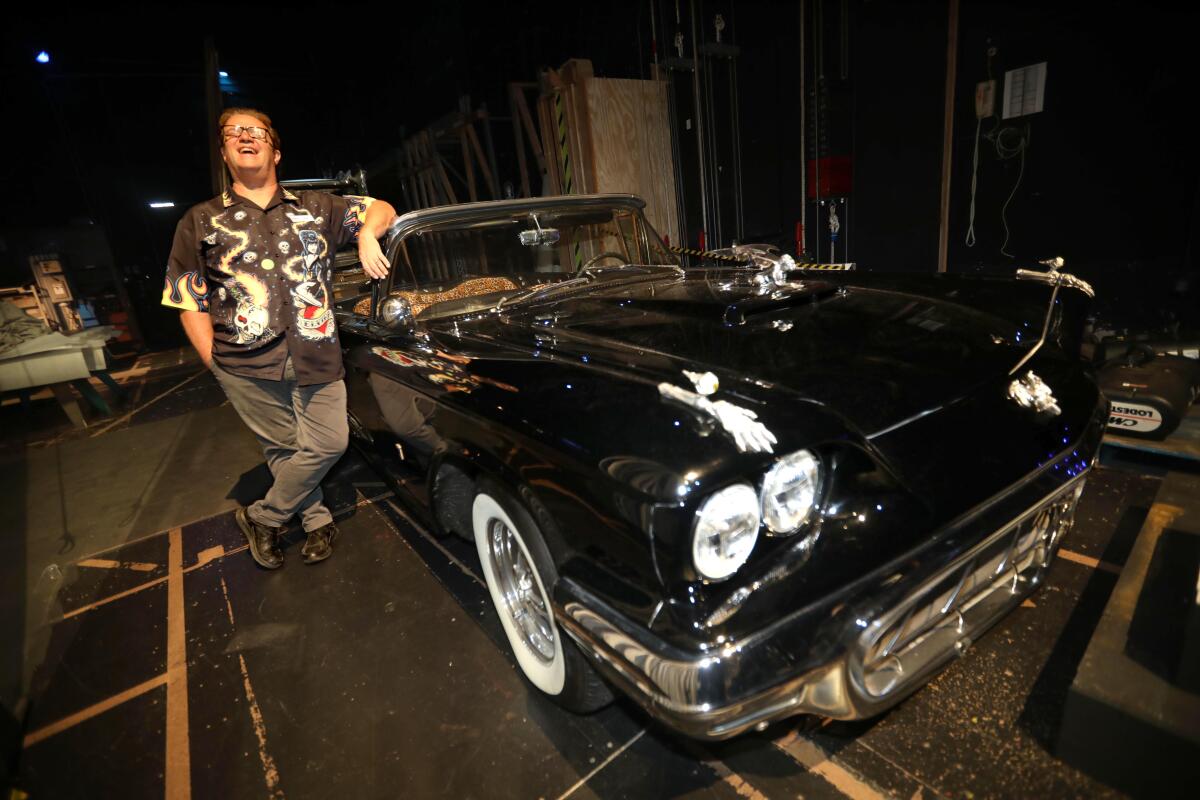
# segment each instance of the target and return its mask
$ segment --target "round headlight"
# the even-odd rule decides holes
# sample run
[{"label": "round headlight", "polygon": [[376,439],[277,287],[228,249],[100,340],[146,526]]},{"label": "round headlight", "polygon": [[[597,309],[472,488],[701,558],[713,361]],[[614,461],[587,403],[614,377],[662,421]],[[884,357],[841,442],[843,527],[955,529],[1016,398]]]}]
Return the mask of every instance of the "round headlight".
[{"label": "round headlight", "polygon": [[757,540],[760,523],[759,501],[752,487],[747,484],[735,484],[713,494],[698,508],[693,535],[693,562],[699,573],[709,580],[720,580],[732,575],[748,558]]},{"label": "round headlight", "polygon": [[761,499],[762,505],[762,516],[771,532],[783,534],[795,531],[805,522],[815,505],[820,465],[808,450],[802,450],[780,458],[767,473],[764,479]]}]

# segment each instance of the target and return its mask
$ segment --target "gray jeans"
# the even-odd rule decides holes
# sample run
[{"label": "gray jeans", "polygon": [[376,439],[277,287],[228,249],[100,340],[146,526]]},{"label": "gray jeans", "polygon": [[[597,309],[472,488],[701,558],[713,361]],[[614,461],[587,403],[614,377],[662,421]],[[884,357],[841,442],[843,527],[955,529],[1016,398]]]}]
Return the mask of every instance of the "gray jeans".
[{"label": "gray jeans", "polygon": [[334,520],[324,503],[320,482],[345,451],[348,443],[348,428],[345,384],[340,380],[326,384],[299,386],[289,356],[282,381],[265,380],[234,375],[223,370],[214,362],[212,370],[232,405],[243,421],[259,440],[274,481],[266,496],[249,507],[248,516],[261,524],[276,527],[285,525],[296,513],[300,513],[305,531],[312,531]]}]

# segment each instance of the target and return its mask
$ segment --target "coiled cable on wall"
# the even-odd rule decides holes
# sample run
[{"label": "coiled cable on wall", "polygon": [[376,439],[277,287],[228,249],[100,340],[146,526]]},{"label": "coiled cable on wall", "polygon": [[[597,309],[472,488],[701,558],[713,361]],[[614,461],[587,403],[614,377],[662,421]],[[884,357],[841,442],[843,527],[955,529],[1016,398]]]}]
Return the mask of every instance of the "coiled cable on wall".
[{"label": "coiled cable on wall", "polygon": [[[1025,162],[1025,155],[1029,142],[1028,130],[1012,126],[1000,129],[997,133],[994,140],[998,157],[1002,160],[1010,160],[1015,157],[1020,157],[1020,166],[1017,178],[1011,191],[1001,210],[1001,218],[1005,233],[1005,237],[1000,249],[1001,254],[1010,258],[1015,257],[1005,249],[1012,235],[1007,220],[1007,210],[1019,187],[1022,180]],[[1015,143],[1010,142],[1013,136],[1017,137]]]}]

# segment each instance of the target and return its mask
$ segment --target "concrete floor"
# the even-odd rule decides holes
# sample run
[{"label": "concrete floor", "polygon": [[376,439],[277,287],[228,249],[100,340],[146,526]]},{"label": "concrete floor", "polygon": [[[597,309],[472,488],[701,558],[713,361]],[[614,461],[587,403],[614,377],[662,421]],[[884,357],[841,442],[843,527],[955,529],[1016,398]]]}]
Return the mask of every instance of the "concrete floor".
[{"label": "concrete floor", "polygon": [[1055,757],[1062,709],[1074,672],[1158,488],[1159,478],[1101,467],[1088,482],[1076,524],[1044,587],[926,687],[889,713],[867,722],[825,724],[798,718],[721,745],[695,743],[664,732],[627,701],[585,718],[566,713],[531,690],[515,670],[481,581],[472,545],[456,540],[437,540],[410,524],[376,476],[352,453],[332,473],[326,487],[343,533],[334,559],[314,567],[301,565],[294,541],[284,569],[267,573],[252,564],[231,510],[265,490],[267,474],[257,447],[206,372],[185,357],[169,355],[127,371],[132,405],[82,431],[72,430],[53,401],[0,408],[2,488],[4,607],[0,700],[10,710],[22,694],[29,698],[18,784],[34,797],[193,796],[543,798],[693,797],[1118,797],[1122,794]]}]

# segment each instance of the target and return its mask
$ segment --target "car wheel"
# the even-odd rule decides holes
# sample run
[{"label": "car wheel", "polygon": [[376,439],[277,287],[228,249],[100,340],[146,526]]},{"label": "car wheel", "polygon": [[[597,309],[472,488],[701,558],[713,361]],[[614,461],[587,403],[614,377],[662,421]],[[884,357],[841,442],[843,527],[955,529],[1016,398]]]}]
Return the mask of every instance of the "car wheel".
[{"label": "car wheel", "polygon": [[533,685],[560,705],[575,712],[593,712],[612,701],[612,694],[572,641],[566,639],[555,621],[548,589],[554,585],[557,575],[540,531],[527,510],[493,486],[484,482],[475,498],[472,508],[472,522],[475,541],[489,592],[512,651],[523,674]]}]

